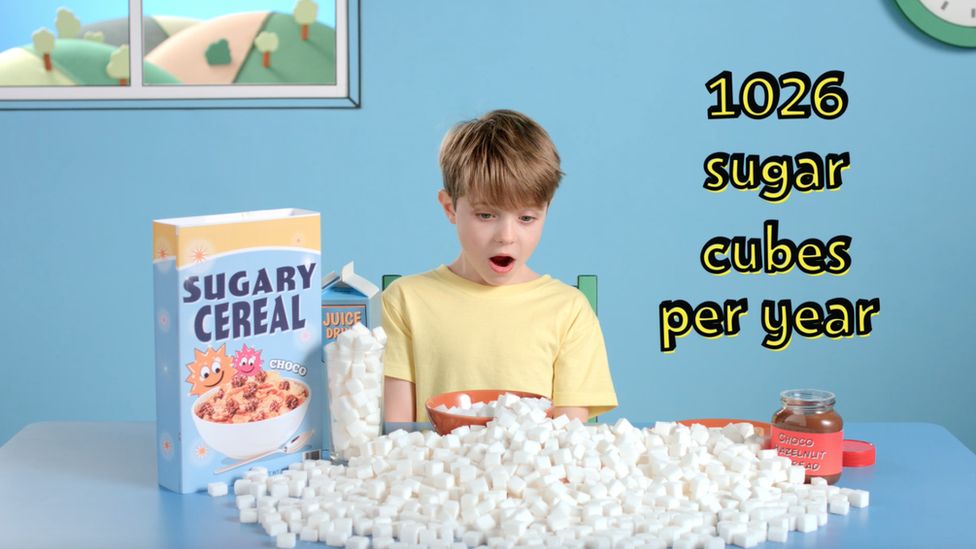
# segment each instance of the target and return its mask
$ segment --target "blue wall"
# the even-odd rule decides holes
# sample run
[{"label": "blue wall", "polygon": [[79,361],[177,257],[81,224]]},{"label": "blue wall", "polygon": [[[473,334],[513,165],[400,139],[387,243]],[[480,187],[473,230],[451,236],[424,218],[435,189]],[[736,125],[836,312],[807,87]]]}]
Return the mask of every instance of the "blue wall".
[{"label": "blue wall", "polygon": [[[435,156],[442,134],[455,122],[501,106],[525,111],[551,131],[568,173],[555,201],[533,267],[566,280],[590,271],[600,275],[600,312],[621,407],[609,416],[644,420],[708,417],[770,418],[782,389],[806,385],[834,390],[846,421],[928,421],[942,424],[976,449],[972,402],[976,377],[969,325],[973,307],[972,131],[976,52],[943,46],[917,32],[889,2],[614,2],[611,9],[584,1],[414,2],[372,0],[364,3],[363,107],[359,110],[105,111],[0,112],[0,282],[5,293],[1,324],[0,443],[31,422],[45,420],[151,420],[154,410],[151,219],[164,217],[294,206],[322,211],[325,270],[355,259],[358,271],[376,281],[386,272],[416,273],[453,260],[457,239],[434,201],[440,178]],[[727,68],[740,80],[752,71],[803,71],[814,77],[830,69],[844,70],[851,106],[840,119],[706,121],[706,80]],[[750,192],[707,193],[701,186],[703,159],[716,150],[791,155],[802,151],[851,152],[852,166],[838,192],[791,196],[784,204],[767,204]],[[782,236],[796,240],[852,235],[853,269],[845,276],[705,274],[697,260],[701,244],[716,235],[760,236],[763,219],[780,219]],[[837,297],[882,299],[870,338],[797,340],[782,353],[762,349],[759,304],[765,299],[821,300]],[[683,338],[675,354],[658,353],[656,310],[662,299],[719,300],[748,297],[752,309],[736,339]]]}]

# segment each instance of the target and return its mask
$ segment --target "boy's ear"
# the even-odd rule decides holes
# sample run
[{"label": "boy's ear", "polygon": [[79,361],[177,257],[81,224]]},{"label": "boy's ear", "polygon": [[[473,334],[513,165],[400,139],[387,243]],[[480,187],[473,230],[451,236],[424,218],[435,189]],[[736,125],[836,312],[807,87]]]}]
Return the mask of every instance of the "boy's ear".
[{"label": "boy's ear", "polygon": [[456,212],[454,203],[447,191],[442,189],[438,193],[438,200],[451,224],[456,224]]}]

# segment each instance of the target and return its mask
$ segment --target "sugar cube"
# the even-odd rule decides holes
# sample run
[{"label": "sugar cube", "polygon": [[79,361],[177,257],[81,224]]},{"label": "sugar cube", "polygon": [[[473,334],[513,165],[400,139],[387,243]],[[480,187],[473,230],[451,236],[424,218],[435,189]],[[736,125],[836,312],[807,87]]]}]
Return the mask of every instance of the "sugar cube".
[{"label": "sugar cube", "polygon": [[276,540],[276,547],[280,549],[290,549],[296,547],[296,534],[288,532],[289,533],[282,533],[277,535]]},{"label": "sugar cube", "polygon": [[228,494],[228,485],[224,482],[213,482],[207,484],[207,488],[208,494],[212,497],[217,497],[224,496]]}]

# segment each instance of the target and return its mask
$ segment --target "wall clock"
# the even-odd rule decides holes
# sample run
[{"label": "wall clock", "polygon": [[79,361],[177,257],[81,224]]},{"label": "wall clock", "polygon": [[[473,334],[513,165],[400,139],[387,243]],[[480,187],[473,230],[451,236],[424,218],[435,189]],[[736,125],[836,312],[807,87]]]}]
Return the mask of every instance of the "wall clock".
[{"label": "wall clock", "polygon": [[909,20],[923,32],[936,39],[955,46],[972,48],[976,46],[976,0],[896,0],[897,5]]}]

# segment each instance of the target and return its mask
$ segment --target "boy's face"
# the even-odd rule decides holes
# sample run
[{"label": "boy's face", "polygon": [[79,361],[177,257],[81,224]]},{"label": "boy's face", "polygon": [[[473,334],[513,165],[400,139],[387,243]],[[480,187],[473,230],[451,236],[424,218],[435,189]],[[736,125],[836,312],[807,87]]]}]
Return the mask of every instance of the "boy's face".
[{"label": "boy's face", "polygon": [[446,191],[441,190],[438,197],[451,223],[456,225],[462,250],[458,260],[450,266],[456,274],[478,283],[493,286],[526,282],[532,280],[538,276],[526,266],[541,238],[547,210],[546,206],[528,207],[512,211],[490,207],[474,197],[459,197],[455,207]]}]

